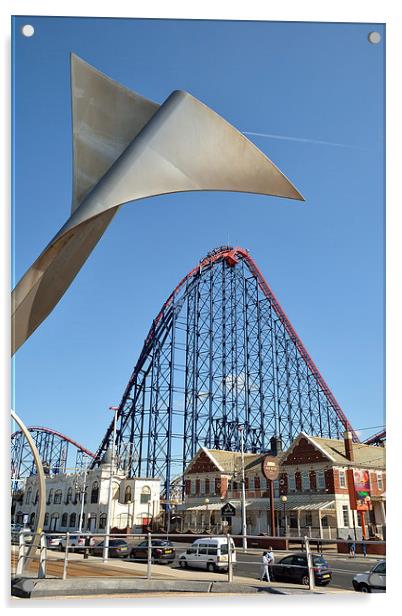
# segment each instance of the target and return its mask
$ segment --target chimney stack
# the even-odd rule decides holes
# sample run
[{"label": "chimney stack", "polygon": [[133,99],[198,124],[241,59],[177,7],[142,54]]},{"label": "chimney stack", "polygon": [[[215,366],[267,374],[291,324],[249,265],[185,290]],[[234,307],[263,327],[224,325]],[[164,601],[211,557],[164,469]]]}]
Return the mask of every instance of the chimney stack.
[{"label": "chimney stack", "polygon": [[353,443],[352,438],[352,433],[349,431],[345,431],[344,435],[345,453],[345,454],[349,461],[354,461]]}]

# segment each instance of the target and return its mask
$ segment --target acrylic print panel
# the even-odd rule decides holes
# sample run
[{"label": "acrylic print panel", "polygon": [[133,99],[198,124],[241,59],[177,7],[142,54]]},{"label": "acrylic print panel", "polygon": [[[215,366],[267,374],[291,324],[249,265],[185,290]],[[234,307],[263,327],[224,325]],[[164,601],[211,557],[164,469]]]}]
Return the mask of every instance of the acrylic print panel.
[{"label": "acrylic print panel", "polygon": [[[159,406],[164,423],[158,424],[150,396],[141,407],[147,428],[135,424],[130,406],[126,425],[120,417],[120,455],[130,450],[129,422],[136,436],[130,469],[176,477],[182,473],[184,444],[188,461],[200,444],[238,448],[240,437],[221,421],[250,423],[245,446],[258,452],[268,445],[269,437],[278,431],[288,445],[300,430],[319,432],[324,421],[324,435],[338,437],[347,420],[361,441],[384,428],[383,328],[384,312],[384,75],[385,29],[381,24],[353,24],[32,17],[13,18],[13,217],[13,283],[14,287],[74,212],[73,224],[64,229],[78,254],[82,249],[89,259],[72,258],[71,283],[65,290],[57,278],[43,288],[42,313],[32,299],[49,257],[32,270],[24,323],[35,324],[15,354],[13,407],[27,424],[46,426],[70,437],[94,453],[105,448],[111,439],[109,406],[121,404],[153,321],[174,288],[212,250],[223,245],[245,248],[282,307],[273,310],[278,326],[276,359],[281,377],[276,380],[268,365],[263,378],[258,345],[247,351],[224,325],[234,306],[241,307],[234,320],[243,332],[254,323],[253,341],[264,335],[256,312],[249,316],[249,304],[273,306],[251,266],[240,256],[242,271],[224,295],[223,268],[232,277],[239,266],[211,268],[213,284],[202,271],[197,280],[197,301],[181,286],[177,295],[187,312],[177,309],[177,330],[166,328],[160,361]],[[177,371],[188,375],[190,323],[205,345],[197,348],[200,369],[192,374],[196,387],[183,379],[170,386],[168,349],[175,349]],[[130,174],[130,191],[101,177],[122,153],[119,166]],[[80,67],[76,104],[83,104],[73,136],[70,66]],[[104,220],[88,221],[87,212],[100,214],[105,193],[114,195],[114,203],[128,203]],[[202,308],[210,320],[196,325],[190,308],[206,297],[217,312]],[[185,431],[186,412],[193,416],[196,403],[200,407],[199,442],[188,426]],[[234,127],[226,143],[228,124],[209,125],[209,108]],[[85,163],[73,166],[72,145],[78,139]],[[99,79],[87,64],[115,82],[99,92]],[[283,182],[280,188],[264,185],[267,173]],[[146,347],[144,370],[157,360]],[[313,407],[309,397],[311,377],[317,385]],[[263,410],[264,437],[255,428]],[[195,99],[189,115],[175,116],[179,112]],[[163,104],[177,89],[189,93],[181,99],[177,94]],[[212,154],[201,156],[208,138]],[[268,167],[264,155],[277,167],[277,175]],[[88,194],[93,204],[77,208]],[[301,347],[285,324],[290,321]],[[148,397],[153,383],[142,382]],[[156,468],[147,467],[149,459],[158,460]],[[141,165],[150,154],[146,173]],[[234,300],[224,308],[223,297]],[[323,402],[329,413],[317,410]],[[293,377],[286,366],[292,361]],[[180,337],[172,343],[172,331]]]}]

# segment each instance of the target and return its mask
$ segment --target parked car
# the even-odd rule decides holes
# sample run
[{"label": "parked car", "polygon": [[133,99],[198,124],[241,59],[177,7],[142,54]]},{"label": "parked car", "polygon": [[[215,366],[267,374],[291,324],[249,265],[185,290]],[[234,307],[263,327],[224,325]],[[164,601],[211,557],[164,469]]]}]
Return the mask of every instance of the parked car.
[{"label": "parked car", "polygon": [[385,592],[386,588],[386,560],[382,560],[371,567],[373,568],[363,573],[356,574],[352,581],[353,586],[356,591],[368,593],[375,592]]},{"label": "parked car", "polygon": [[26,544],[32,542],[33,535],[31,530],[29,527],[25,527],[19,524],[11,524],[11,544],[19,544],[21,531],[24,535],[24,541]]},{"label": "parked car", "polygon": [[60,549],[60,545],[62,537],[62,535],[47,535],[46,537],[47,547],[50,549]]},{"label": "parked car", "polygon": [[[86,546],[87,539],[89,538],[90,544],[89,542],[90,547],[95,545],[95,539],[88,534],[90,533],[83,533],[81,534],[70,534],[68,542],[69,544],[69,550],[76,552],[83,552]],[[60,551],[64,551],[66,549],[67,539],[66,535],[60,535],[58,546]]]},{"label": "parked car", "polygon": [[[152,562],[163,564],[169,564],[173,562],[175,558],[175,551],[173,543],[167,540],[159,539],[151,539],[151,556]],[[136,560],[147,561],[148,557],[148,541],[146,540],[131,548],[130,553],[130,558]]]},{"label": "parked car", "polygon": [[[286,581],[308,585],[309,583],[309,576],[306,552],[287,555],[272,566],[273,577],[275,581]],[[320,554],[312,554],[312,560],[315,584],[320,585],[325,585],[329,584],[332,578],[332,572],[326,560]]]},{"label": "parked car", "polygon": [[[179,556],[179,565],[182,567],[192,567],[205,568],[209,571],[219,571],[228,569],[228,546],[227,539],[223,537],[213,537],[209,538],[204,538],[196,540],[186,551]],[[231,553],[232,563],[236,563],[236,553],[233,539],[231,539]]]},{"label": "parked car", "polygon": [[[125,540],[117,539],[110,539],[109,544],[109,557],[121,558],[125,558],[128,556],[129,550],[127,542]],[[95,545],[91,550],[91,554],[95,556],[103,556],[104,545],[104,541],[102,541]]]}]

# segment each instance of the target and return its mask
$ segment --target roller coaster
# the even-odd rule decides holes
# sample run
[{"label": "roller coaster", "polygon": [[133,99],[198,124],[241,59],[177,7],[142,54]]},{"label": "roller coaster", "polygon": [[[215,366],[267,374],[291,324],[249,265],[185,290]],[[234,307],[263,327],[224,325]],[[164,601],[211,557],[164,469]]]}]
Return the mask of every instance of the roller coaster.
[{"label": "roller coaster", "polygon": [[[269,450],[272,436],[284,447],[288,446],[300,431],[327,438],[340,438],[345,429],[351,430],[354,442],[359,440],[341,408],[248,251],[240,247],[222,246],[210,252],[180,282],[165,302],[152,324],[119,406],[116,445],[120,463],[129,475],[161,478],[165,496],[169,499],[170,481],[181,474],[200,446],[217,449],[240,450],[239,426],[243,426],[244,450],[257,453]],[[110,445],[113,433],[112,422],[96,454],[95,465]]]}]

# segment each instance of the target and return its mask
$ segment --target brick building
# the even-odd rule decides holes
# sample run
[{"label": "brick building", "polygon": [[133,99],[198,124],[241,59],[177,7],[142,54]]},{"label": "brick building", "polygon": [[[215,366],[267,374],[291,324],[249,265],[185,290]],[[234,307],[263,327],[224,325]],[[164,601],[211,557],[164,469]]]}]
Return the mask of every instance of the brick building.
[{"label": "brick building", "polygon": [[[276,533],[298,536],[308,534],[325,538],[346,537],[356,531],[357,538],[361,537],[362,514],[367,530],[380,537],[385,537],[385,495],[386,485],[385,462],[385,448],[352,443],[350,433],[345,433],[344,440],[324,439],[301,433],[286,451],[278,453],[275,459],[280,468],[280,475],[274,483]],[[189,464],[184,474],[185,490],[184,503],[177,508],[182,520],[181,529],[199,532],[208,529],[217,532],[228,529],[235,534],[241,533],[241,453],[201,448]],[[247,534],[270,533],[270,502],[267,482],[260,469],[264,455],[246,453],[244,457],[245,475]],[[351,510],[351,502],[348,486],[351,481],[350,472],[364,472],[369,482],[368,511],[364,513]],[[233,516],[227,516],[220,512],[228,502]],[[286,496],[286,503],[281,499]]]}]

